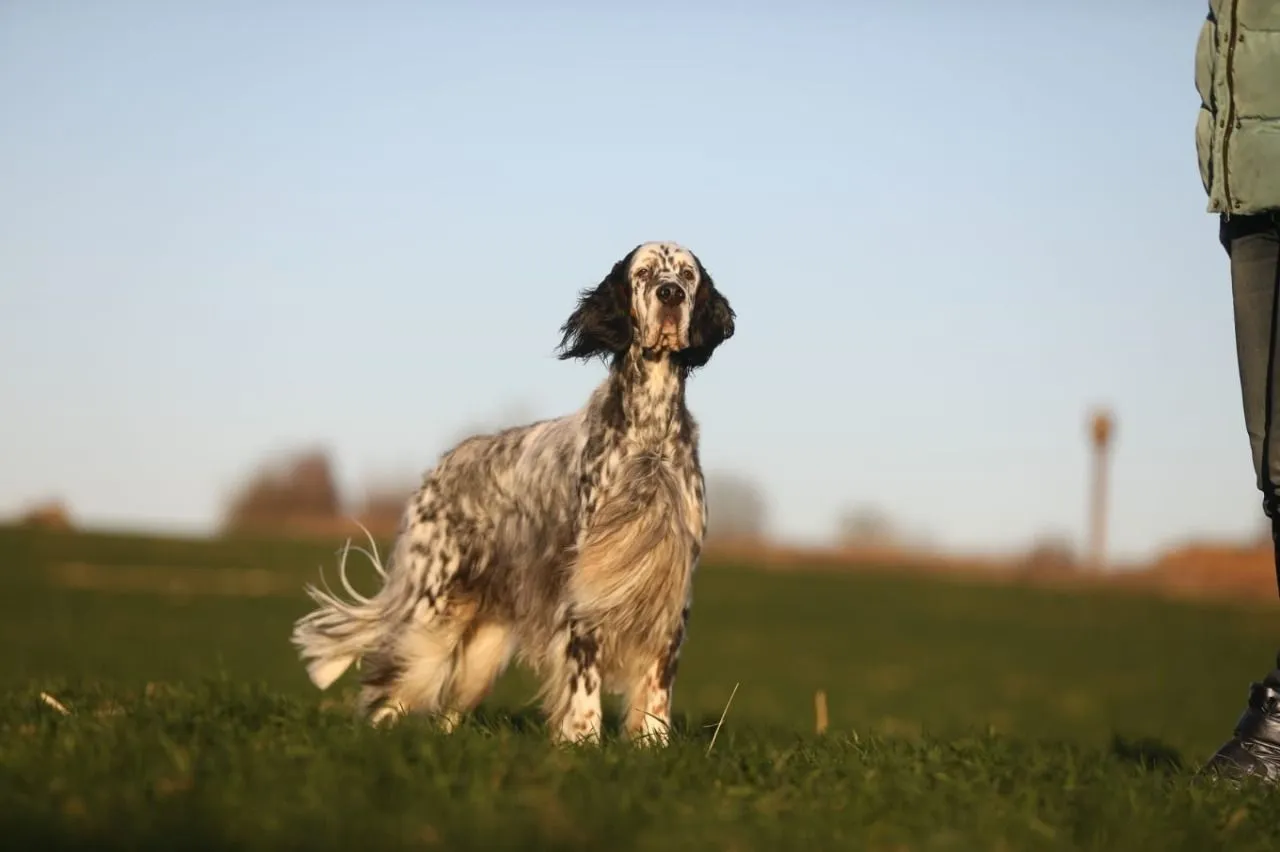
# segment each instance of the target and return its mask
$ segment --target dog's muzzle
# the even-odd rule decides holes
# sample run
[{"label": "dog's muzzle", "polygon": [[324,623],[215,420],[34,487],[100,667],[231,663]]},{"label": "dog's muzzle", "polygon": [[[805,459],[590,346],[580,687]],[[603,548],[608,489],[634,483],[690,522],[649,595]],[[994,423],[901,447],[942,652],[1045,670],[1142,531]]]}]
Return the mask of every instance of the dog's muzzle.
[{"label": "dog's muzzle", "polygon": [[684,302],[686,297],[685,292],[682,286],[676,283],[668,282],[663,282],[657,287],[656,296],[659,302],[665,307],[673,308],[678,306]]},{"label": "dog's muzzle", "polygon": [[688,295],[680,283],[673,281],[659,281],[653,292],[653,297],[657,303],[656,327],[654,331],[653,346],[664,349],[677,350],[687,345],[686,334],[686,315],[689,302]]}]

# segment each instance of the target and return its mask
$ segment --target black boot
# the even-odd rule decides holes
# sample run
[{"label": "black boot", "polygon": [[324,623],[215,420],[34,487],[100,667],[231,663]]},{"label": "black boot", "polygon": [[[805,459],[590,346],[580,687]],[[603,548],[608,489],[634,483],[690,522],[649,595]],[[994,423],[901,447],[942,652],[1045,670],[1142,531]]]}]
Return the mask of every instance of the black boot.
[{"label": "black boot", "polygon": [[[1237,722],[1231,739],[1222,745],[1200,772],[1235,779],[1257,777],[1269,782],[1280,782],[1280,655],[1278,653],[1275,667],[1262,681],[1251,684],[1247,706]],[[1272,535],[1275,552],[1278,589],[1280,586],[1280,520],[1273,512],[1267,511],[1272,518]]]},{"label": "black boot", "polygon": [[1276,668],[1262,682],[1251,684],[1247,706],[1234,727],[1233,737],[1218,749],[1202,770],[1202,774],[1211,774],[1238,780],[1248,777],[1257,777],[1268,782],[1280,782],[1280,656]]}]

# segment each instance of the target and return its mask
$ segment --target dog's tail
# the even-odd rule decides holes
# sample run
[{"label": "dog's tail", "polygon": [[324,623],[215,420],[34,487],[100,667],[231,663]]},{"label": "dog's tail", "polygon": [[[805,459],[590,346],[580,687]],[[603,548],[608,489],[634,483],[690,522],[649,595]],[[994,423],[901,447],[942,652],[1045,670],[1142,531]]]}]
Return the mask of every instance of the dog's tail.
[{"label": "dog's tail", "polygon": [[[378,645],[388,624],[394,622],[396,584],[389,582],[388,574],[378,556],[376,545],[370,536],[371,551],[351,546],[349,539],[339,556],[339,578],[350,600],[341,599],[329,586],[321,569],[321,588],[309,583],[304,590],[319,607],[295,622],[291,640],[305,664],[309,678],[321,690],[327,689],[355,662]],[[346,558],[353,548],[369,559],[382,580],[381,589],[371,597],[363,596],[353,588],[346,575]]]}]

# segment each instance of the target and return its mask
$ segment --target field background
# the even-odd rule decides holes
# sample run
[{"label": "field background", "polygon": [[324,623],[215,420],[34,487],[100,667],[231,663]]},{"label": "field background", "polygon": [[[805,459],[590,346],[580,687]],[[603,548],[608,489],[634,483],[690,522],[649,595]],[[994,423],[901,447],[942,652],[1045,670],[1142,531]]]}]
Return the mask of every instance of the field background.
[{"label": "field background", "polygon": [[[380,836],[386,845],[480,848],[479,842],[543,848],[708,848],[772,848],[810,838],[795,848],[845,848],[855,840],[880,848],[1125,848],[1124,843],[1155,842],[1158,848],[1265,848],[1280,840],[1280,804],[1268,791],[1200,791],[1189,775],[1223,738],[1243,706],[1247,683],[1265,672],[1280,634],[1274,605],[1163,599],[1130,589],[979,582],[866,564],[844,571],[764,568],[710,559],[697,578],[693,625],[675,695],[682,736],[667,756],[637,756],[613,746],[566,767],[537,731],[530,680],[519,670],[504,678],[476,725],[449,740],[423,728],[371,734],[349,720],[350,676],[325,695],[311,687],[288,641],[291,621],[308,609],[301,587],[324,566],[332,579],[338,541],[307,542],[244,538],[202,541],[10,528],[0,528],[0,673],[4,686],[4,819],[39,843],[168,842],[163,815],[206,824],[206,842],[265,843],[296,825],[324,832],[313,841]],[[450,806],[452,793],[418,787],[405,756],[422,749],[448,762],[453,782],[517,762],[551,775],[507,780]],[[342,800],[390,805],[415,788],[422,796],[411,812],[433,816],[409,835],[365,814],[338,820]],[[303,749],[320,769],[289,794],[267,781],[261,763]],[[500,807],[505,785],[558,792],[523,819]],[[679,785],[645,792],[655,770],[660,778],[684,777],[707,802],[701,816],[680,811]],[[831,726],[822,738],[814,734],[814,691],[826,692]],[[350,574],[368,592],[374,574],[353,553]],[[223,718],[221,735],[191,728],[190,718]],[[708,733],[737,686],[710,759]],[[41,691],[69,707],[68,717],[40,701]],[[642,817],[669,796],[662,820]],[[239,767],[236,785],[214,765]],[[965,792],[938,792],[951,777]],[[278,739],[260,741],[264,724]]]}]

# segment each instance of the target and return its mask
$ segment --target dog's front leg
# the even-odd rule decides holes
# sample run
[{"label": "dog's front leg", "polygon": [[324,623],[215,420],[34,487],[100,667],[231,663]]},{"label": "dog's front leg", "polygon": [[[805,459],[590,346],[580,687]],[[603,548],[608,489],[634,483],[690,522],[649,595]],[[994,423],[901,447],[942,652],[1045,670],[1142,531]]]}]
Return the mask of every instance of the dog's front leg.
[{"label": "dog's front leg", "polygon": [[633,740],[643,745],[667,745],[670,736],[672,696],[680,652],[684,642],[689,614],[687,606],[681,614],[680,622],[665,648],[630,686],[627,697],[626,731]]},{"label": "dog's front leg", "polygon": [[563,742],[599,741],[602,727],[600,640],[598,631],[586,630],[579,623],[571,621],[566,630],[563,664],[560,668],[561,683],[552,685],[560,694],[557,703],[558,711],[552,719],[556,740]]}]

